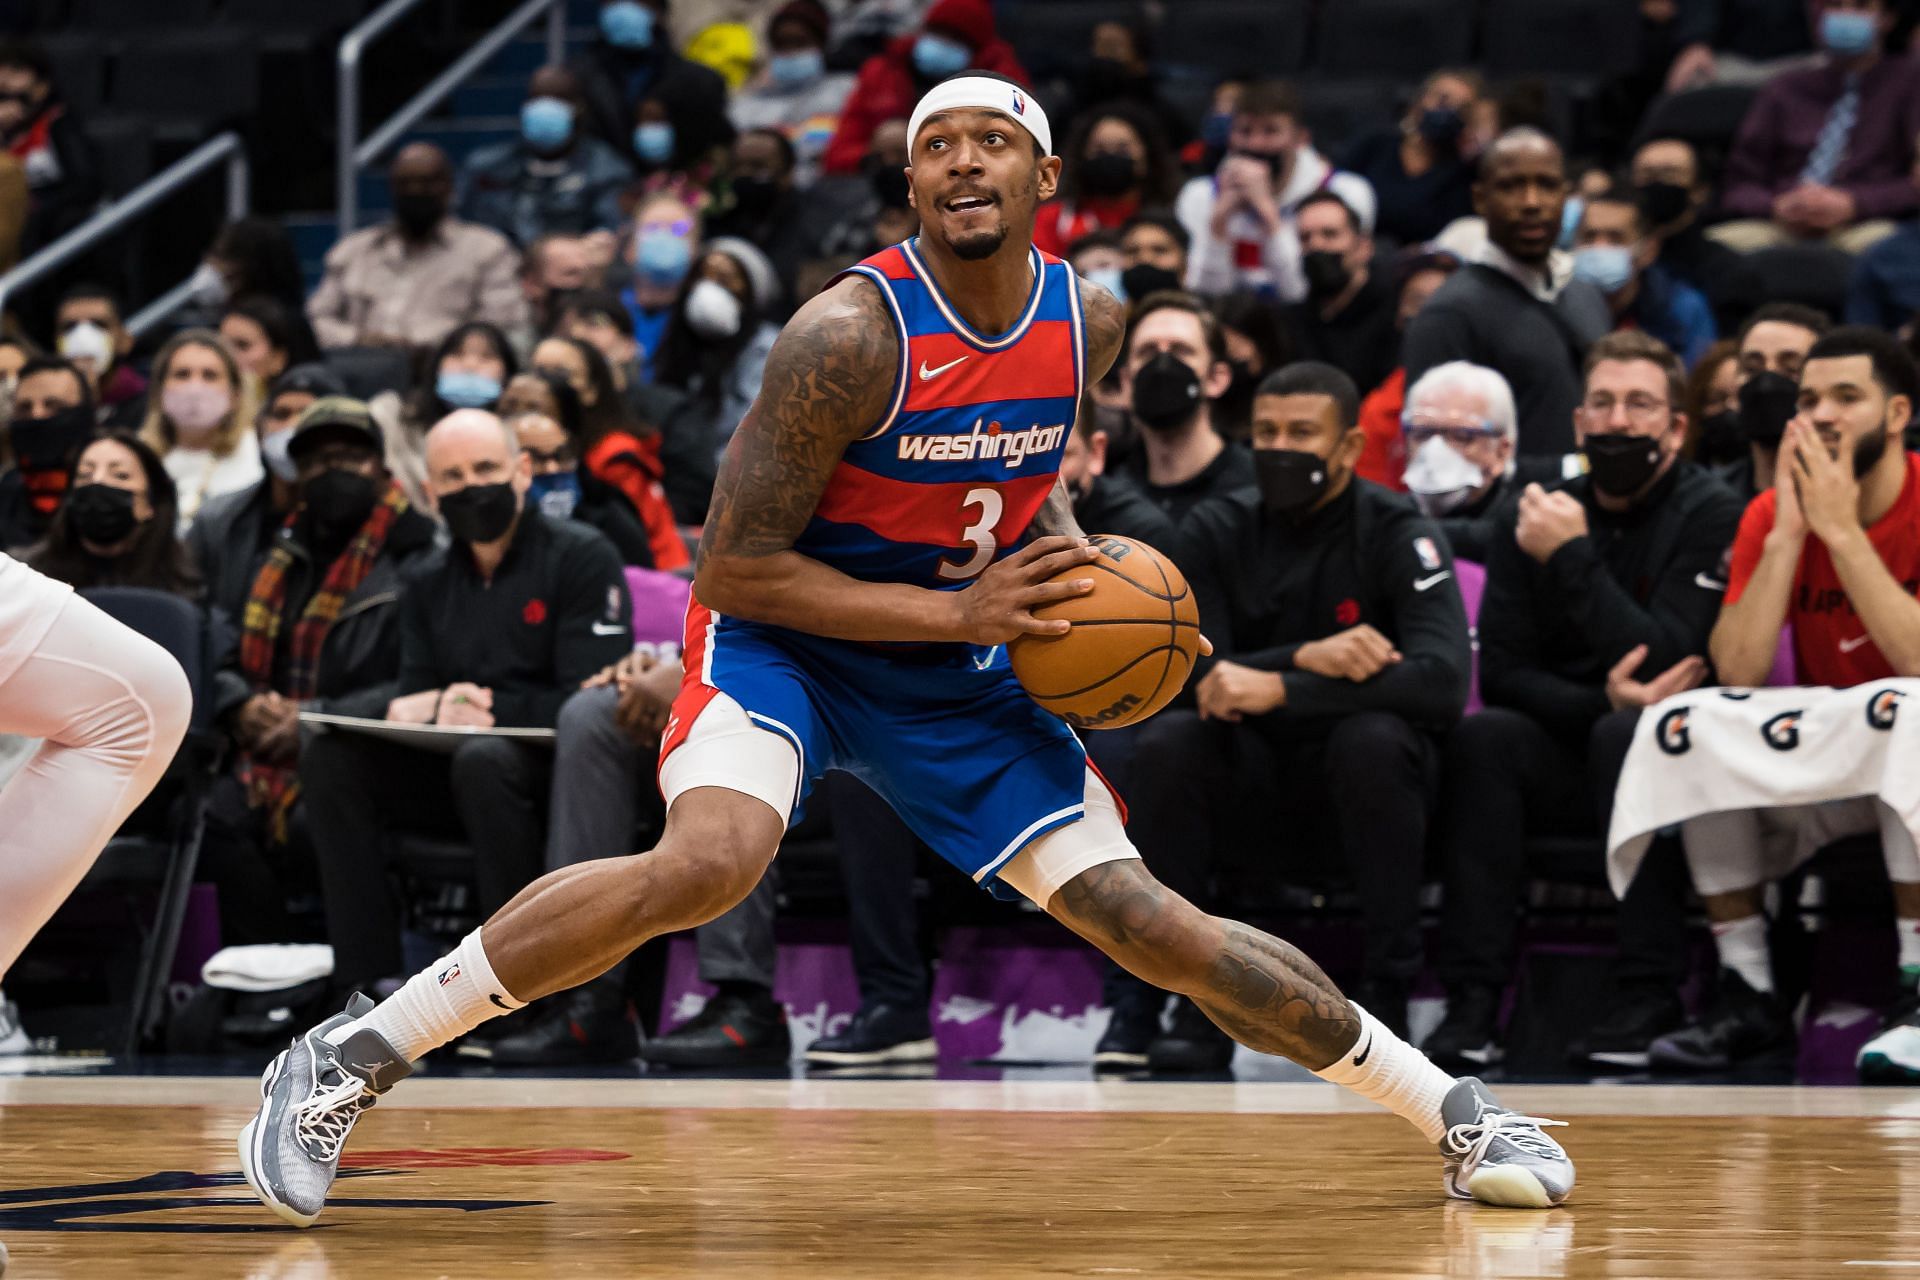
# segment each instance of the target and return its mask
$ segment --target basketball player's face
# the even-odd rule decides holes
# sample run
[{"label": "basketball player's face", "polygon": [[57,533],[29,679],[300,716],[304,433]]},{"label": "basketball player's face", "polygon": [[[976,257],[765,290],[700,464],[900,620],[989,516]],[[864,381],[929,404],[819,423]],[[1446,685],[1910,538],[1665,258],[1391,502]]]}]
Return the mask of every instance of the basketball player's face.
[{"label": "basketball player's face", "polygon": [[962,260],[977,261],[991,257],[1011,239],[1022,255],[1030,245],[1036,207],[1055,193],[1061,163],[1057,157],[1036,157],[1033,136],[1008,116],[996,111],[966,108],[937,113],[924,122],[909,154],[910,201],[921,219],[923,238],[937,240]]},{"label": "basketball player's face", "polygon": [[1801,374],[1799,400],[1800,418],[1814,427],[1830,455],[1840,462],[1852,461],[1857,475],[1863,475],[1887,452],[1900,453],[1897,447],[1889,449],[1889,441],[1898,441],[1911,421],[1913,406],[1906,396],[1888,396],[1875,377],[1871,358],[1865,354],[1808,360]]}]

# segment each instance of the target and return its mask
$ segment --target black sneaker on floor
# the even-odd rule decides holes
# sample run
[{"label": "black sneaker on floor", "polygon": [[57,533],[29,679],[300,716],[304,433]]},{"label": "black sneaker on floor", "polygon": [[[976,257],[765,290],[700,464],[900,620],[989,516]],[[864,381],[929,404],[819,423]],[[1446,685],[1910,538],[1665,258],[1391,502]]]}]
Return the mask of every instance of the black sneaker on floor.
[{"label": "black sneaker on floor", "polygon": [[1660,1071],[1723,1071],[1747,1060],[1792,1049],[1798,1041],[1791,1018],[1771,994],[1755,991],[1733,970],[1722,970],[1716,1000],[1700,1019],[1681,1030],[1655,1039],[1648,1048],[1649,1066]]},{"label": "black sneaker on floor", "polygon": [[784,1008],[765,991],[749,996],[723,992],[714,996],[698,1014],[671,1033],[650,1040],[640,1048],[640,1057],[650,1064],[694,1069],[784,1065],[791,1057],[791,1042]]},{"label": "black sneaker on floor", "polygon": [[1614,987],[1593,1026],[1569,1047],[1569,1059],[1576,1065],[1621,1069],[1646,1069],[1651,1042],[1686,1025],[1685,1012],[1676,992],[1670,986],[1637,984]]},{"label": "black sneaker on floor", "polygon": [[562,1066],[630,1062],[638,1055],[640,1046],[636,1024],[629,1016],[623,999],[616,1005],[583,990],[569,993],[553,1002],[556,1006],[534,1025],[493,1041],[491,1062],[497,1067]]},{"label": "black sneaker on floor", "polygon": [[1420,1047],[1436,1065],[1449,1069],[1486,1067],[1498,1063],[1504,1056],[1504,1049],[1498,1044],[1498,1021],[1501,993],[1498,988],[1474,985],[1449,991],[1444,1019]]},{"label": "black sneaker on floor", "polygon": [[815,1040],[805,1051],[805,1059],[809,1066],[840,1068],[933,1061],[939,1056],[925,1008],[913,1009],[883,1004],[858,1009],[845,1031]]},{"label": "black sneaker on floor", "polygon": [[1124,993],[1114,1004],[1108,1026],[1095,1047],[1092,1063],[1095,1071],[1141,1071],[1147,1067],[1149,1046],[1162,1032],[1161,1016],[1166,1003],[1166,994],[1157,988]]},{"label": "black sneaker on floor", "polygon": [[1408,1038],[1408,1008],[1411,991],[1411,983],[1385,978],[1363,978],[1347,992],[1350,998],[1403,1040]]},{"label": "black sneaker on floor", "polygon": [[1235,1042],[1215,1024],[1189,999],[1181,998],[1176,1001],[1170,1029],[1152,1040],[1147,1051],[1147,1067],[1152,1074],[1215,1074],[1229,1071],[1234,1054]]}]

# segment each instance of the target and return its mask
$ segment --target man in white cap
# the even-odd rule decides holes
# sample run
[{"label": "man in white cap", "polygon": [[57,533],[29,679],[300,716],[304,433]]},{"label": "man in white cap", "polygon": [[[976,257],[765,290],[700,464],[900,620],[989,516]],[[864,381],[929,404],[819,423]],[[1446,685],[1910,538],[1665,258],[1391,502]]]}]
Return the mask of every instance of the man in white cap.
[{"label": "man in white cap", "polygon": [[1536,1120],[1502,1109],[1477,1080],[1454,1081],[1343,995],[1301,952],[1251,927],[1206,915],[1153,880],[1126,838],[1120,808],[1068,726],[1037,706],[1012,675],[1003,646],[1021,635],[1062,635],[1070,626],[1034,611],[1093,589],[1083,570],[1104,554],[1082,535],[1056,471],[1083,393],[1108,370],[1122,342],[1124,307],[1030,243],[1037,206],[1055,193],[1060,167],[1044,111],[1018,83],[974,72],[938,83],[911,113],[908,180],[923,232],[856,265],[798,311],[771,352],[759,397],[732,439],[717,482],[688,615],[684,684],[667,727],[659,775],[669,817],[651,851],[574,865],[543,878],[378,1007],[362,998],[299,1038],[266,1071],[261,1111],[240,1137],[241,1162],[252,1187],[281,1218],[306,1226],[319,1214],[352,1123],[423,1054],[505,1011],[596,977],[651,937],[711,921],[756,886],[819,774],[838,767],[857,773],[938,853],[998,896],[1024,895],[1144,980],[1188,996],[1242,1044],[1288,1057],[1399,1112],[1442,1149],[1450,1194],[1525,1208],[1559,1204],[1573,1188],[1573,1166]]}]

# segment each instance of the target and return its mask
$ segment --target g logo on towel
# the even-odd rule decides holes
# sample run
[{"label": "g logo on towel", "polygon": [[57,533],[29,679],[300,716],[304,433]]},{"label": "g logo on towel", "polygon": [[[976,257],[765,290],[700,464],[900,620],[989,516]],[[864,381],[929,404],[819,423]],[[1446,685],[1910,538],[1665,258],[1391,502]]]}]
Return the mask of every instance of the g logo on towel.
[{"label": "g logo on towel", "polygon": [[1667,754],[1674,756],[1685,754],[1691,747],[1688,719],[1691,708],[1681,707],[1669,711],[1662,716],[1656,727],[1656,740],[1660,748]]},{"label": "g logo on towel", "polygon": [[1800,743],[1798,720],[1805,713],[1803,708],[1780,713],[1767,721],[1762,728],[1762,735],[1767,744],[1775,750],[1788,751],[1795,749]]},{"label": "g logo on towel", "polygon": [[1905,695],[1904,690],[1888,688],[1875,692],[1869,700],[1866,709],[1866,720],[1870,727],[1882,731],[1890,730],[1895,722],[1899,706]]}]

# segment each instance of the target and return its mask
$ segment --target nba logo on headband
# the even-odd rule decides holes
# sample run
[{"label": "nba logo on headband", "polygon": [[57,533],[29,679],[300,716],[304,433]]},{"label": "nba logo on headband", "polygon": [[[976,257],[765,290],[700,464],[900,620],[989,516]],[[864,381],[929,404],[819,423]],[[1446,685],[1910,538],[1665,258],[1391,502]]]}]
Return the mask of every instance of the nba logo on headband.
[{"label": "nba logo on headband", "polygon": [[1021,93],[1017,89],[1012,92],[1012,108],[1015,114],[1023,117],[1025,113],[1025,101]]}]

